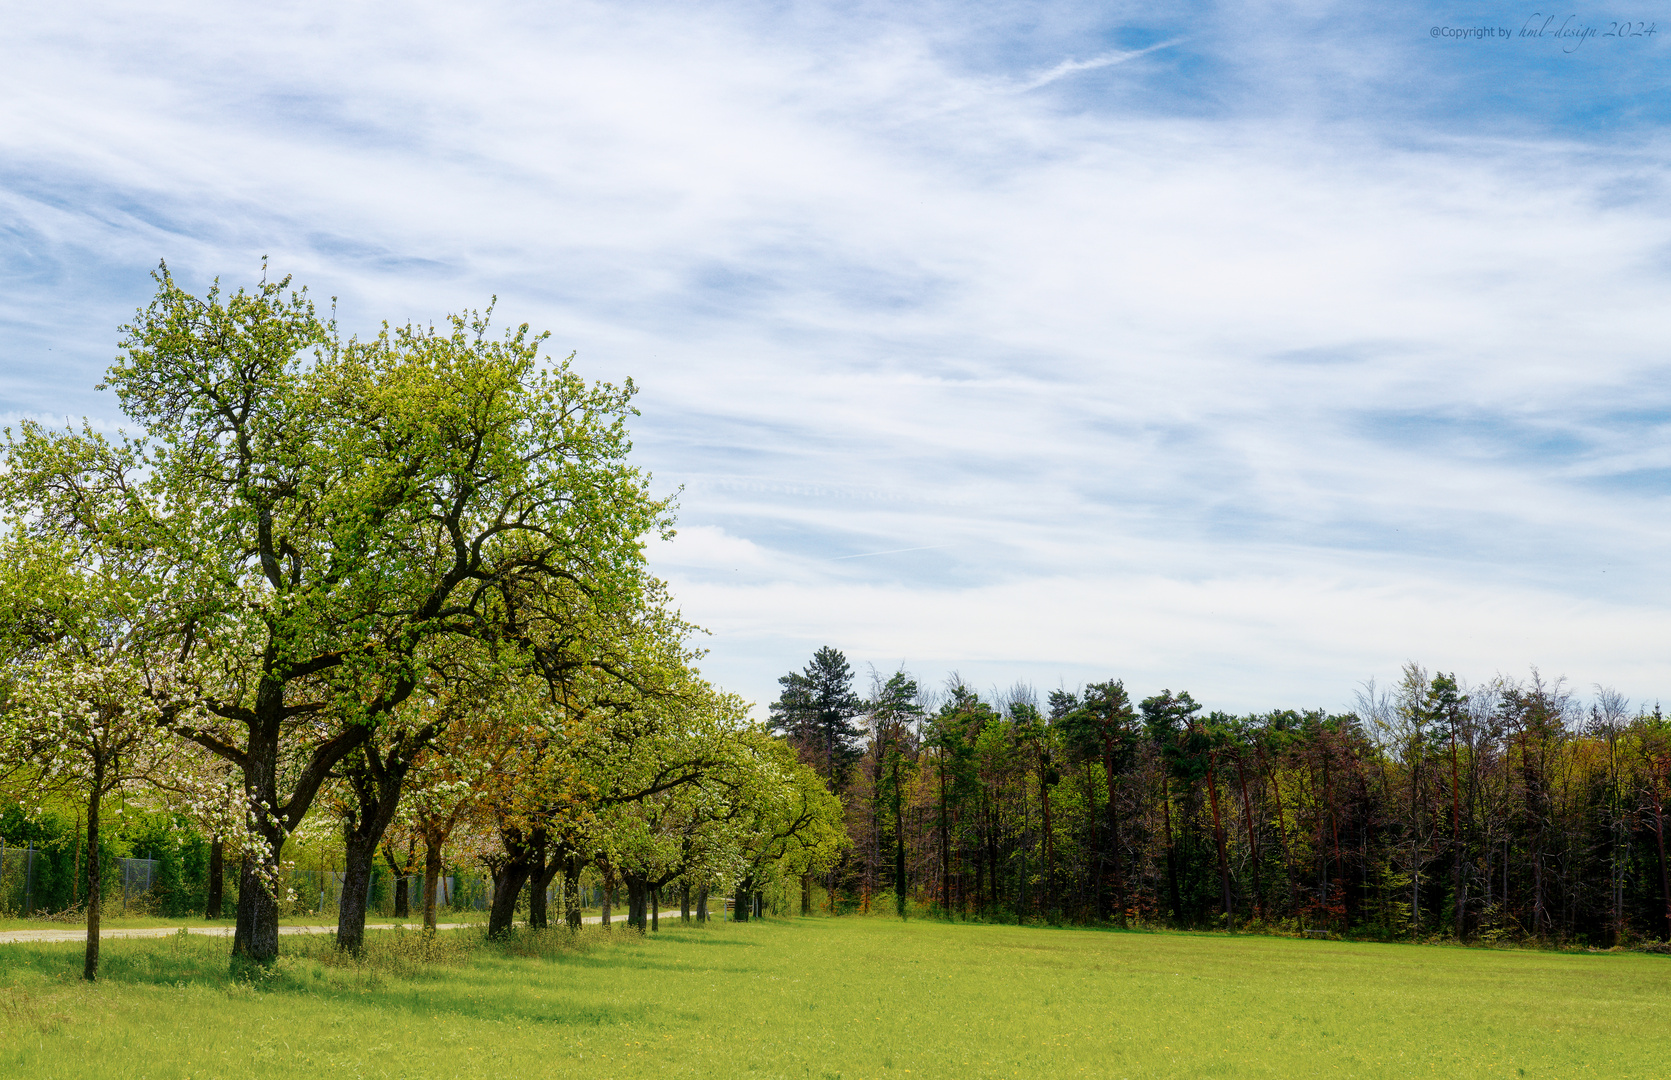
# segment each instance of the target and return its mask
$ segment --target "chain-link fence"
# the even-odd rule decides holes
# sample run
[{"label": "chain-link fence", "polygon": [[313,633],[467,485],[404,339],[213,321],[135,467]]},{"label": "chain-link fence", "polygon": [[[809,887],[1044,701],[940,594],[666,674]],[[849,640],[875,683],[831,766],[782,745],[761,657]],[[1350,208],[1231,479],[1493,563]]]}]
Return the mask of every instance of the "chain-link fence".
[{"label": "chain-link fence", "polygon": [[[296,911],[327,915],[337,911],[346,874],[338,870],[298,870],[289,873],[289,888],[294,897],[291,902]],[[456,912],[485,910],[491,905],[492,884],[490,879],[478,874],[451,874],[437,878],[437,908]],[[400,882],[406,883],[409,911],[414,914],[422,910],[424,903],[424,883],[422,875],[412,875],[401,878],[374,869],[367,904],[368,914],[387,917],[396,914],[396,898]]]},{"label": "chain-link fence", "polygon": [[25,848],[6,846],[0,841],[0,913],[24,914],[33,911],[35,866],[36,853],[32,845]]},{"label": "chain-link fence", "polygon": [[[74,884],[58,881],[70,864],[58,852],[46,852],[32,844],[21,847],[0,843],[0,913],[27,917],[56,912],[68,901],[71,908],[85,904],[84,868],[69,867],[79,880]],[[152,914],[158,908],[159,892],[166,892],[165,869],[160,860],[147,858],[113,858],[104,863],[104,909],[107,914]],[[342,871],[290,868],[287,875],[290,894],[283,906],[288,914],[336,915],[346,875]],[[451,912],[482,911],[492,906],[492,879],[480,874],[452,873],[437,879],[437,908]],[[373,869],[367,914],[383,917],[395,916],[400,883],[404,883],[409,914],[417,915],[424,907],[424,881],[422,875],[397,877],[381,869]],[[223,884],[223,911],[227,916],[236,908],[239,866],[229,860]],[[560,882],[548,889],[548,904],[561,906]],[[602,889],[587,888],[586,897],[594,906],[602,899]]]},{"label": "chain-link fence", "polygon": [[[48,878],[58,876],[60,860],[48,858],[48,853],[31,844],[21,847],[0,843],[0,912],[26,917],[54,911],[58,905],[53,903],[51,894],[63,890],[50,888]],[[157,884],[159,861],[154,859],[113,858],[107,862],[104,883],[105,910],[125,913],[130,902],[144,902]],[[72,890],[72,896],[85,904],[85,896],[80,893],[86,884],[82,878]]]}]

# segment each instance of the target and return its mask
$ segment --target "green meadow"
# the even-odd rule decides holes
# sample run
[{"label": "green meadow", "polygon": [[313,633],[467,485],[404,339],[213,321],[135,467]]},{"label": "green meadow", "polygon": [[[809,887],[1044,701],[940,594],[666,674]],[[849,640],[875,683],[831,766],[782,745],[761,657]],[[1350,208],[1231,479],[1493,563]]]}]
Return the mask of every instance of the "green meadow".
[{"label": "green meadow", "polygon": [[1671,1073],[1671,959],[1643,955],[1505,951],[1229,936],[1001,927],[853,918],[678,926],[642,938],[622,927],[519,936],[507,945],[485,944],[477,929],[443,933],[432,943],[405,931],[373,936],[361,963],[339,962],[328,939],[286,939],[279,964],[254,981],[229,977],[225,941],[183,936],[105,943],[104,981],[81,986],[75,945],[0,945],[0,1076],[24,1078],[583,1077],[716,1076],[841,1078],[1090,1076],[1095,1077],[1664,1077]]}]

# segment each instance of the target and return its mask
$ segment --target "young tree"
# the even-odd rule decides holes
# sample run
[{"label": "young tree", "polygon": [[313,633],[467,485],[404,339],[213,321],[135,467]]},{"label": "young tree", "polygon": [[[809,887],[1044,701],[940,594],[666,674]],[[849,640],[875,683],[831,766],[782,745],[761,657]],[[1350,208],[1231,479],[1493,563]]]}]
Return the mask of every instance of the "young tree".
[{"label": "young tree", "polygon": [[83,977],[94,982],[99,965],[102,898],[102,806],[110,795],[162,779],[170,757],[163,745],[164,722],[190,713],[180,706],[181,674],[173,656],[158,649],[152,617],[167,575],[140,559],[107,559],[94,568],[78,565],[76,553],[29,535],[31,522],[13,520],[14,533],[0,544],[0,678],[3,682],[4,710],[0,715],[0,759],[26,763],[38,781],[37,793],[61,789],[85,807],[86,938]]}]

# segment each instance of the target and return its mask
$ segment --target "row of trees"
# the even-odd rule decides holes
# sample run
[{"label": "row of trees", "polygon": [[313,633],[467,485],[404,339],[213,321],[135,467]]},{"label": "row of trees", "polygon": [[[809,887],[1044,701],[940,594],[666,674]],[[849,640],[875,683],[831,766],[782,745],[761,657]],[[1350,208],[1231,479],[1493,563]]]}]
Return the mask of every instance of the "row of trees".
[{"label": "row of trees", "polygon": [[387,327],[372,340],[345,339],[288,280],[198,298],[179,287],[164,267],[105,381],[141,435],[50,429],[28,421],[8,434],[0,493],[0,767],[36,806],[73,792],[85,812],[88,979],[98,964],[101,805],[114,792],[168,804],[212,838],[209,911],[217,909],[223,859],[239,865],[234,957],[264,963],[276,956],[285,842],[305,822],[327,818],[340,828],[346,857],[337,944],[360,948],[373,862],[423,859],[432,926],[434,885],[449,844],[467,846],[494,875],[490,933],[506,930],[526,885],[533,925],[546,924],[545,893],[559,874],[571,896],[586,865],[627,886],[630,920],[642,927],[646,898],[671,883],[745,889],[786,863],[796,874],[831,861],[843,843],[837,803],[783,744],[747,724],[745,704],[700,679],[685,625],[644,563],[644,537],[671,531],[671,508],[628,461],[632,385],[587,384],[565,362],[549,364],[525,325],[494,339],[485,316],[454,317],[445,327]]},{"label": "row of trees", "polygon": [[954,675],[939,693],[924,693],[906,672],[873,676],[869,695],[859,695],[843,654],[827,647],[802,671],[786,674],[771,720],[842,799],[853,848],[827,875],[832,901],[867,909],[887,895],[903,914],[907,897],[947,913],[993,918],[1139,921],[1191,926],[1265,924],[1466,940],[1504,936],[1614,944],[1671,936],[1671,894],[1664,829],[1671,796],[1671,727],[1658,709],[1632,711],[1618,694],[1601,688],[1583,705],[1562,681],[1499,678],[1473,687],[1410,663],[1394,688],[1365,687],[1351,712],[1282,710],[1248,717],[1207,711],[1186,692],[1166,691],[1135,701],[1117,679],[1039,696],[1026,685],[982,695]]}]

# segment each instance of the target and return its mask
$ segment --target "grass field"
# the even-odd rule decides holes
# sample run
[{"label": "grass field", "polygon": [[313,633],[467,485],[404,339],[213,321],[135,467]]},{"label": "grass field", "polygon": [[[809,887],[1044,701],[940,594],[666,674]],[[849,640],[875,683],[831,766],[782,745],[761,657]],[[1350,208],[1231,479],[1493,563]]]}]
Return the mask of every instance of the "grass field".
[{"label": "grass field", "polygon": [[392,933],[372,941],[373,956],[361,967],[329,964],[329,939],[285,939],[286,956],[262,984],[235,983],[226,974],[226,943],[202,938],[107,942],[105,982],[80,987],[76,946],[0,945],[0,1076],[24,1078],[398,1077],[703,1076],[866,1078],[1095,1076],[1099,1077],[1665,1077],[1671,1074],[1671,960],[1650,956],[1473,950],[1210,935],[1128,933],[895,922],[854,917],[671,928],[645,940],[623,930],[589,930],[571,947],[563,931],[507,951],[479,946],[479,930],[441,936],[439,963],[418,963],[419,934]]}]

